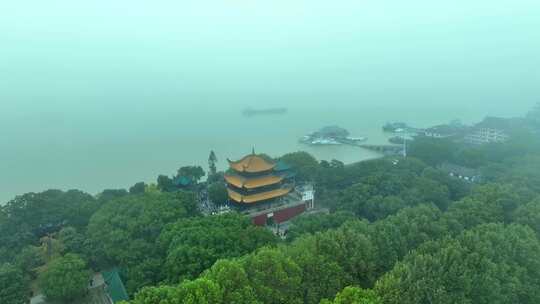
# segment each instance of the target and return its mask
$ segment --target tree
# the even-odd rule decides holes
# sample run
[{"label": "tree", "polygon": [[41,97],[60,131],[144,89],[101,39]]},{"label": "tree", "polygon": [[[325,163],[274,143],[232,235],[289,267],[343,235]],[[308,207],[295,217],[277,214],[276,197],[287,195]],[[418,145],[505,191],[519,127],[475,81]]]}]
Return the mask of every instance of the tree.
[{"label": "tree", "polygon": [[22,270],[24,274],[28,275],[31,279],[35,279],[37,276],[39,268],[45,264],[45,260],[44,255],[41,248],[39,247],[29,245],[22,250],[16,257],[16,264],[18,268]]},{"label": "tree", "polygon": [[35,238],[39,238],[49,233],[56,232],[66,225],[70,225],[76,227],[82,227],[86,226],[91,215],[99,206],[93,197],[86,193],[76,190],[72,190],[65,192],[58,190],[49,190],[39,193],[28,193],[17,197],[6,204],[3,208],[5,212],[9,217],[10,225],[16,225],[20,229],[28,229],[33,234]]},{"label": "tree", "polygon": [[352,220],[356,218],[353,213],[349,212],[342,211],[328,214],[320,213],[300,216],[293,219],[287,233],[287,240],[293,240],[304,234],[313,234],[317,232],[324,231],[337,228],[347,221]]},{"label": "tree", "polygon": [[354,213],[358,216],[373,221],[379,220],[393,214],[406,207],[411,207],[426,203],[432,203],[436,205],[442,210],[446,210],[450,202],[450,192],[448,187],[445,183],[454,187],[453,190],[460,191],[457,187],[444,178],[432,179],[422,175],[428,170],[425,164],[415,159],[406,159],[395,164],[386,159],[361,163],[357,165],[344,167],[343,179],[353,183],[339,192],[337,202],[331,206],[333,210],[349,211]]},{"label": "tree", "polygon": [[179,304],[183,303],[180,298],[178,294],[178,288],[171,286],[161,286],[157,287],[145,287],[140,290],[135,296],[133,300],[128,303],[135,304]]},{"label": "tree", "polygon": [[46,297],[51,300],[60,301],[66,303],[73,301],[78,300],[85,295],[91,274],[91,272],[87,269],[85,261],[75,254],[68,254],[63,257],[53,260],[48,267],[46,271],[41,274],[39,279],[40,285]]},{"label": "tree", "polygon": [[[389,182],[387,184],[388,188],[384,190],[376,189],[378,188],[367,183],[360,183],[348,188],[343,191],[336,207],[337,210],[344,210],[353,212],[358,216],[373,221],[381,219],[393,214],[406,207],[407,207],[407,203],[399,195],[399,194],[405,186],[400,185]],[[388,191],[385,195],[379,193],[383,192]],[[391,188],[394,190],[389,190]]]},{"label": "tree", "polygon": [[71,227],[66,227],[59,231],[56,237],[62,244],[66,253],[73,253],[77,254],[86,258],[89,255],[90,251],[85,235],[78,232],[75,228]]},{"label": "tree", "polygon": [[332,297],[339,291],[352,282],[351,276],[343,270],[335,257],[329,256],[325,252],[321,252],[318,247],[321,246],[322,241],[317,236],[306,236],[298,239],[290,245],[282,247],[283,252],[295,262],[300,268],[302,272],[302,281],[300,287],[302,291],[302,303],[309,304],[318,304],[322,299]]},{"label": "tree", "polygon": [[98,198],[103,202],[109,201],[115,199],[125,196],[129,194],[125,189],[105,189],[107,190],[103,190],[99,195],[98,193]]},{"label": "tree", "polygon": [[159,175],[157,179],[157,186],[159,190],[166,192],[174,191],[176,188],[173,183],[173,180],[169,177],[165,175]]},{"label": "tree", "polygon": [[470,184],[460,179],[454,178],[450,176],[445,172],[429,167],[424,169],[422,173],[422,177],[431,180],[435,181],[442,185],[446,186],[449,192],[450,200],[455,201],[459,200],[466,196],[470,191]]},{"label": "tree", "polygon": [[377,277],[392,269],[397,262],[401,260],[411,251],[427,241],[439,239],[447,232],[447,228],[440,220],[442,216],[442,212],[433,206],[427,205],[419,205],[421,206],[405,208],[395,215],[390,216],[384,220],[376,222],[369,227],[370,233],[370,238],[377,249],[376,259],[377,269]]},{"label": "tree", "polygon": [[300,286],[302,279],[301,270],[297,264],[277,249],[264,248],[255,253],[247,256],[242,261],[243,266],[248,276],[250,283],[254,290],[257,298],[262,302],[266,304],[279,304],[283,303],[296,304],[302,303],[302,294]]},{"label": "tree", "polygon": [[384,219],[390,215],[396,214],[399,211],[406,207],[407,207],[407,203],[399,196],[393,196],[395,195],[387,196],[376,195],[366,199],[365,201],[361,206],[360,213],[362,216],[370,221],[375,221],[379,220]]},{"label": "tree", "polygon": [[30,292],[30,287],[27,280],[24,276],[22,271],[18,268],[10,264],[4,264],[0,266],[0,303],[5,304],[23,304],[27,303],[29,298]]},{"label": "tree", "polygon": [[202,276],[218,284],[223,292],[223,303],[234,304],[255,304],[260,303],[256,298],[253,288],[241,263],[236,260],[219,260]]},{"label": "tree", "polygon": [[223,204],[227,202],[228,198],[227,188],[226,187],[224,183],[221,183],[217,182],[219,183],[214,183],[209,186],[208,189],[208,193],[210,201],[217,204]]},{"label": "tree", "polygon": [[188,178],[195,183],[198,183],[199,181],[205,174],[204,170],[199,166],[185,166],[178,169],[177,176],[175,177],[184,177]]},{"label": "tree", "polygon": [[457,235],[465,230],[473,228],[482,224],[504,222],[504,213],[500,205],[491,205],[490,203],[480,200],[474,199],[470,197],[466,197],[460,201],[454,203],[443,216],[443,219],[448,227],[450,233]]},{"label": "tree", "polygon": [[434,180],[429,179],[424,177],[418,177],[413,181],[412,187],[402,192],[400,196],[406,201],[412,203],[409,203],[410,206],[419,204],[420,203],[431,203],[435,205],[442,210],[446,210],[450,202],[450,194],[448,188],[444,185]]},{"label": "tree", "polygon": [[301,182],[306,181],[312,181],[316,178],[319,165],[317,160],[313,156],[306,152],[295,152],[293,153],[289,153],[282,156],[278,160],[282,161],[290,165],[297,174],[296,176],[297,180]]},{"label": "tree", "polygon": [[223,294],[221,289],[218,284],[205,278],[200,278],[193,281],[185,281],[178,286],[170,286],[148,287],[142,288],[129,303],[134,304],[213,304],[230,303],[228,302],[223,302]]},{"label": "tree", "polygon": [[[193,194],[182,192],[171,193],[152,192],[134,196],[130,195],[109,202],[93,215],[88,226],[87,233],[92,250],[91,255],[97,264],[103,267],[107,267],[119,265],[127,269],[128,274],[127,287],[132,292],[144,284],[157,283],[153,281],[155,275],[160,273],[161,266],[154,259],[161,259],[164,254],[156,245],[156,240],[159,236],[164,226],[186,216],[191,215],[186,209],[192,209],[196,203]],[[141,261],[151,259],[150,263],[143,266],[153,265],[157,267],[151,271],[147,268],[142,272]],[[129,276],[131,271],[137,271],[138,275]],[[141,273],[147,273],[148,278],[140,277]]]},{"label": "tree", "polygon": [[530,228],[534,230],[540,239],[540,197],[539,199],[534,200],[529,203],[522,206],[517,209],[514,216],[514,221],[517,223],[529,226]]},{"label": "tree", "polygon": [[208,161],[209,165],[209,177],[214,175],[217,173],[217,169],[216,164],[218,160],[213,150],[211,151],[210,152]]},{"label": "tree", "polygon": [[401,262],[377,283],[376,290],[384,303],[392,304],[443,303],[539,303],[540,296],[536,288],[540,282],[540,242],[529,228],[520,225],[486,224],[464,232],[455,239],[447,238],[437,241],[427,242]]},{"label": "tree", "polygon": [[129,192],[131,194],[140,194],[144,193],[146,188],[146,184],[143,182],[139,182],[130,187]]},{"label": "tree", "polygon": [[326,300],[321,302],[321,304],[383,304],[379,297],[374,291],[370,290],[366,290],[356,287],[347,287],[337,295],[334,301],[330,301]]},{"label": "tree", "polygon": [[361,221],[350,221],[338,229],[316,234],[313,236],[315,244],[312,251],[315,254],[321,255],[336,262],[350,278],[350,282],[362,286],[367,287],[371,286],[376,278],[376,248],[367,233],[369,230],[367,222]]},{"label": "tree", "polygon": [[224,176],[225,174],[223,171],[219,171],[212,175],[209,175],[206,182],[208,183],[206,184],[223,183],[225,182]]},{"label": "tree", "polygon": [[437,139],[426,137],[418,137],[409,145],[408,152],[408,156],[420,159],[430,165],[435,166],[444,162],[448,162],[453,160],[453,153],[458,150],[457,145],[449,139]]},{"label": "tree", "polygon": [[486,184],[474,188],[470,195],[458,202],[452,204],[444,216],[451,231],[457,234],[466,229],[469,229],[481,224],[490,223],[503,222],[510,223],[513,219],[514,213],[517,207],[529,202],[533,197],[529,191],[522,191],[519,187],[515,187],[511,185],[491,184]]},{"label": "tree", "polygon": [[185,281],[179,286],[178,291],[178,297],[182,304],[217,304],[224,303],[222,300],[222,291],[220,287],[214,282],[210,280],[204,278],[200,278],[193,281]]},{"label": "tree", "polygon": [[179,220],[174,224],[167,227],[160,236],[160,247],[167,251],[165,266],[167,276],[169,283],[176,283],[184,279],[192,279],[210,267],[219,259],[237,257],[247,254],[262,246],[276,243],[276,237],[267,229],[253,226],[248,218],[240,214],[230,213],[228,214]]}]

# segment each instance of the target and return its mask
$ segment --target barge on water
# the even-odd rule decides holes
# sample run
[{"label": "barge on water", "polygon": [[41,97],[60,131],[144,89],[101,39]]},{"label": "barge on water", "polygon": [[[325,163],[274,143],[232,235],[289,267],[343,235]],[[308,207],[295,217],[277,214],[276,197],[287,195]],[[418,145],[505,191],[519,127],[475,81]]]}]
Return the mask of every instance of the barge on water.
[{"label": "barge on water", "polygon": [[257,109],[247,108],[242,112],[244,116],[248,116],[249,117],[259,115],[282,115],[287,113],[288,109],[283,107],[281,108],[277,108]]}]

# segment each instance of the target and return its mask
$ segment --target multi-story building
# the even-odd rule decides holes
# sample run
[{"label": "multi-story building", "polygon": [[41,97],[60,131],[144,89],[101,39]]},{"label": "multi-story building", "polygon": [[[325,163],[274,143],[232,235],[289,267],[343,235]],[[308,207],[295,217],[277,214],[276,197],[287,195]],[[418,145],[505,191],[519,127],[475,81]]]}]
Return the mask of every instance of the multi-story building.
[{"label": "multi-story building", "polygon": [[235,209],[251,217],[254,224],[258,225],[279,224],[287,221],[313,207],[313,191],[305,193],[295,188],[294,181],[290,173],[284,170],[285,165],[273,162],[253,153],[237,161],[229,161],[230,168],[229,172],[225,175],[230,206]]},{"label": "multi-story building", "polygon": [[506,141],[510,138],[505,132],[499,129],[487,128],[479,128],[474,131],[466,136],[464,139],[466,143],[478,145],[492,143],[501,143]]},{"label": "multi-story building", "polygon": [[464,141],[467,143],[477,145],[492,143],[501,143],[506,142],[509,138],[508,131],[520,125],[521,121],[514,119],[508,119],[496,117],[486,117],[483,121],[474,126],[471,132],[464,137]]}]

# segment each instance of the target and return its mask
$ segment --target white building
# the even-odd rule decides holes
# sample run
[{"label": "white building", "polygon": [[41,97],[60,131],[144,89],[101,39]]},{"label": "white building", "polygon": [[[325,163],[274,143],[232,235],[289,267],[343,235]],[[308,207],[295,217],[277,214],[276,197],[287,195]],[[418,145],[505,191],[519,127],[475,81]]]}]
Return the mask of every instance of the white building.
[{"label": "white building", "polygon": [[306,203],[306,208],[309,209],[314,209],[315,191],[313,185],[309,184],[308,185],[304,185],[299,187],[297,187],[297,191],[301,194],[302,200],[302,201]]},{"label": "white building", "polygon": [[427,137],[442,139],[443,138],[450,138],[455,136],[459,134],[458,130],[456,128],[449,125],[440,125],[438,126],[432,127],[424,130],[423,135]]},{"label": "white building", "polygon": [[507,141],[510,137],[503,131],[498,129],[488,128],[479,128],[465,137],[465,141],[466,143],[478,145],[492,143],[502,143]]}]

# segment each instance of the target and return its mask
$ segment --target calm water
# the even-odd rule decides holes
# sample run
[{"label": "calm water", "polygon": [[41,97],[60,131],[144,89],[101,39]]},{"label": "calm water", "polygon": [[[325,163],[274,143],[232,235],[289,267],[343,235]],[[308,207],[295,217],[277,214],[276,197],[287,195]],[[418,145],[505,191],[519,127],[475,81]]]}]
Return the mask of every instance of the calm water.
[{"label": "calm water", "polygon": [[[273,1],[113,1],[12,1],[0,2],[0,202],[4,202],[18,194],[50,188],[76,188],[95,193],[105,188],[127,187],[139,181],[154,181],[157,174],[173,174],[179,166],[197,164],[206,167],[209,150],[216,151],[220,168],[226,167],[226,158],[237,159],[254,149],[274,156],[305,149],[320,159],[337,159],[348,162],[377,157],[372,153],[351,147],[307,147],[297,143],[299,137],[326,125],[337,124],[349,130],[353,136],[368,136],[370,143],[386,143],[386,137],[380,130],[384,122],[398,120],[424,127],[458,118],[466,122],[478,121],[487,115],[519,116],[539,100],[540,66],[540,2],[533,0],[461,0],[446,2],[415,0],[403,2],[386,0],[370,1],[277,0]],[[245,107],[260,108],[289,107],[288,115],[244,118],[241,113]]]}]

